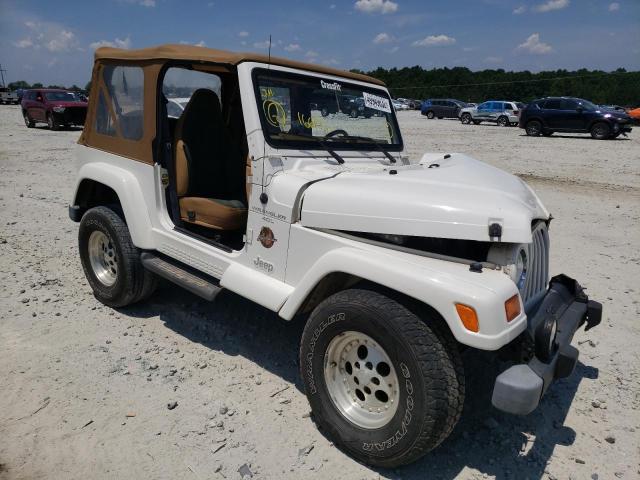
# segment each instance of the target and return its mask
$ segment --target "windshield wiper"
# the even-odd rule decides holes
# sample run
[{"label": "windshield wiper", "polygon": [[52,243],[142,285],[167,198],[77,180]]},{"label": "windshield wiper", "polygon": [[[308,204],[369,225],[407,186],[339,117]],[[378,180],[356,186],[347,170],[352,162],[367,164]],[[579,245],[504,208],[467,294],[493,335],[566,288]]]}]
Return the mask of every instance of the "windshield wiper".
[{"label": "windshield wiper", "polygon": [[382,147],[381,143],[372,138],[363,136],[348,135],[340,137],[342,139],[347,139],[362,140],[370,143],[375,145],[377,149],[385,155],[389,159],[390,163],[395,164],[397,161],[387,150]]},{"label": "windshield wiper", "polygon": [[309,136],[286,132],[282,132],[279,136],[283,136],[303,138],[305,140],[312,140],[318,143],[341,165],[345,163],[344,159],[339,155],[332,149],[330,147],[326,142],[317,137],[313,136]]}]

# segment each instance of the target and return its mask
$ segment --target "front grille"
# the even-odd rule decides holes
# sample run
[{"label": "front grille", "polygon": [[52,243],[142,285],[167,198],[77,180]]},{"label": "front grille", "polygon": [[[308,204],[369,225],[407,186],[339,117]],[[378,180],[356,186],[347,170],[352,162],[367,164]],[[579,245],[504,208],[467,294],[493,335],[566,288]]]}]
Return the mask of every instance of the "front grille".
[{"label": "front grille", "polygon": [[539,222],[534,227],[532,233],[533,242],[529,245],[527,259],[527,271],[526,280],[521,293],[524,303],[541,292],[546,290],[549,277],[549,238],[547,226],[544,222]]},{"label": "front grille", "polygon": [[64,123],[72,124],[77,125],[84,125],[87,109],[84,105],[83,107],[66,107],[63,116]]}]

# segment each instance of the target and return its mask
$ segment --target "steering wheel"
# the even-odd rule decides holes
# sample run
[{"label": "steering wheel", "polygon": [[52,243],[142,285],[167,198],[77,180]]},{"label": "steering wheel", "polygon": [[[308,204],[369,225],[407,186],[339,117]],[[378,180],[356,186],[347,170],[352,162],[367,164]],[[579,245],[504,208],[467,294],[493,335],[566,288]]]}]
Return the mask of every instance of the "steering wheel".
[{"label": "steering wheel", "polygon": [[337,135],[348,136],[349,134],[345,130],[341,129],[337,129],[328,133],[323,137],[326,138],[330,138]]}]

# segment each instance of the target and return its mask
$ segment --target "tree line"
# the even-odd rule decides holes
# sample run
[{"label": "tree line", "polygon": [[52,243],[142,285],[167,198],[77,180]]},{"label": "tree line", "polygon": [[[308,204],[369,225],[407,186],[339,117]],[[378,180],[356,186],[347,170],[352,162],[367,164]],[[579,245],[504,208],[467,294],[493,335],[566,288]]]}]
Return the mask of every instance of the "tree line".
[{"label": "tree line", "polygon": [[38,82],[31,84],[23,80],[20,80],[7,84],[7,87],[12,90],[24,89],[41,88],[61,89],[70,90],[76,92],[88,93],[90,88],[90,81],[83,89],[75,84],[69,87],[61,85],[46,85]]},{"label": "tree line", "polygon": [[[434,98],[454,98],[469,102],[477,103],[490,99],[528,102],[534,99],[546,96],[573,96],[587,99],[598,104],[613,104],[628,107],[640,107],[640,71],[628,72],[623,67],[611,72],[583,69],[573,71],[563,70],[545,71],[534,73],[527,71],[514,72],[501,69],[494,70],[490,69],[475,72],[465,67],[441,68],[426,70],[419,66],[385,69],[380,67],[368,72],[352,70],[357,73],[364,73],[385,82],[393,97],[421,99]],[[25,81],[18,81],[7,84],[12,89],[45,88],[42,83],[35,83],[31,85]],[[90,81],[83,89],[74,84],[67,89],[89,93]],[[48,85],[46,88],[67,88],[59,85]]]},{"label": "tree line", "polygon": [[465,101],[477,103],[491,99],[528,102],[534,99],[549,96],[572,96],[586,99],[598,104],[614,104],[623,106],[636,107],[640,105],[640,72],[629,72],[622,68],[610,72],[582,69],[574,71],[563,70],[545,71],[534,73],[527,71],[506,71],[502,69],[492,70],[472,71],[465,67],[425,69],[419,66],[385,69],[380,67],[368,72],[351,70],[358,73],[364,73],[385,82],[393,97],[421,99],[434,98],[454,98]]}]

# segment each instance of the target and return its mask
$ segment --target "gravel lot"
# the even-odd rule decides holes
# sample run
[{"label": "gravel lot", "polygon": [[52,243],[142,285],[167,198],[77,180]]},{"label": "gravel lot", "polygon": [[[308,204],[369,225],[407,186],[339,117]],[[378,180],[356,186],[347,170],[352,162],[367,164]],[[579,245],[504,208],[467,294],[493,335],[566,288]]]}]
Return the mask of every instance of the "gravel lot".
[{"label": "gravel lot", "polygon": [[554,385],[537,411],[524,419],[501,414],[488,405],[488,373],[495,367],[473,352],[466,360],[473,365],[464,417],[451,438],[416,464],[396,470],[371,470],[341,453],[315,428],[297,375],[296,358],[302,324],[281,322],[277,316],[227,291],[212,304],[165,284],[147,304],[115,311],[96,302],[82,273],[76,246],[77,226],[66,217],[74,180],[73,148],[80,131],[51,132],[44,128],[26,129],[17,106],[0,106],[0,367],[0,478],[93,478],[239,479],[250,470],[255,478],[325,479],[524,478],[588,479],[639,478],[640,460],[640,348],[640,127],[626,139],[595,141],[586,136],[525,137],[520,129],[488,125],[466,126],[451,120],[428,120],[415,112],[399,113],[404,138],[412,157],[424,151],[464,152],[523,177],[534,187],[556,219],[552,222],[552,274],[564,272],[586,284],[590,295],[606,304],[602,326],[588,332],[578,331],[574,344],[580,344],[581,360],[573,376]]}]

